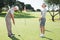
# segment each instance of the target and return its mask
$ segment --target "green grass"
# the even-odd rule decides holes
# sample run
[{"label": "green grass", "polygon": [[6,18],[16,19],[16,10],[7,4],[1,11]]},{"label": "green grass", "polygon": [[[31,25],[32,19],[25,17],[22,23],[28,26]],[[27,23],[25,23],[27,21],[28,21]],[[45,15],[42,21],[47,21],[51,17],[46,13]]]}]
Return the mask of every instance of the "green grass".
[{"label": "green grass", "polygon": [[[1,15],[0,20],[0,40],[60,40],[60,21],[59,20],[55,20],[55,22],[53,22],[49,19],[51,19],[51,16],[50,16],[48,12],[46,17],[47,17],[46,25],[45,36],[47,37],[43,38],[42,38],[38,35],[40,35],[40,32],[39,21],[38,22],[40,15],[39,17],[40,13],[38,12],[28,12],[26,13],[30,15],[27,16],[30,16],[26,18],[19,16],[21,17],[16,17],[18,15],[15,15],[15,23],[16,23],[15,26],[12,24],[12,30],[15,35],[15,37],[11,38],[10,39],[7,35],[7,31],[5,23],[5,17],[2,17]],[[58,15],[55,17],[58,18]],[[30,17],[31,16],[33,17]]]}]

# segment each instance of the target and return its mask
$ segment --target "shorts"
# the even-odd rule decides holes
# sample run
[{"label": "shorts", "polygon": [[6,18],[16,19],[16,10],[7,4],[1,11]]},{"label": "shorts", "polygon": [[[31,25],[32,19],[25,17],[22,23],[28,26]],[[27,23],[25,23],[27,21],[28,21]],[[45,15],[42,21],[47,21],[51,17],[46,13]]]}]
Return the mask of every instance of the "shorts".
[{"label": "shorts", "polygon": [[45,26],[46,18],[41,18],[40,26]]}]

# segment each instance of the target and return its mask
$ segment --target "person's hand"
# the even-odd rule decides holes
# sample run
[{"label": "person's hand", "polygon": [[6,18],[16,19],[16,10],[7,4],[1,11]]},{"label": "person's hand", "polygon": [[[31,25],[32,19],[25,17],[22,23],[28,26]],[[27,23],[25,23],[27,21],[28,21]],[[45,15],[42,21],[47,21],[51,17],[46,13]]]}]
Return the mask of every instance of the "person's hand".
[{"label": "person's hand", "polygon": [[15,24],[15,22],[13,21],[14,26]]}]

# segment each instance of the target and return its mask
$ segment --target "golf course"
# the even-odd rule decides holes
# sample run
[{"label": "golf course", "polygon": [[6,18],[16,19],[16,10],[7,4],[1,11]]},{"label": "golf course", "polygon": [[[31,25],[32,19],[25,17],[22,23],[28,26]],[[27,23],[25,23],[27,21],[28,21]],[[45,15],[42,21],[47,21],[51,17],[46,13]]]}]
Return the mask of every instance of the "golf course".
[{"label": "golf course", "polygon": [[[46,14],[45,37],[43,38],[40,37],[40,22],[39,22],[40,15],[41,13],[40,12],[22,12],[22,13],[21,12],[15,12],[14,16],[16,17],[14,19],[15,19],[15,25],[12,23],[12,31],[14,33],[15,36],[11,38],[8,37],[8,35],[7,35],[7,28],[6,29],[5,16],[6,14],[5,13],[2,13],[2,15],[0,14],[0,40],[60,40],[60,20],[58,20],[59,19],[59,15],[55,16],[55,21],[54,22],[51,20],[51,15],[47,12],[47,14]],[[12,22],[12,21],[11,22]]]}]

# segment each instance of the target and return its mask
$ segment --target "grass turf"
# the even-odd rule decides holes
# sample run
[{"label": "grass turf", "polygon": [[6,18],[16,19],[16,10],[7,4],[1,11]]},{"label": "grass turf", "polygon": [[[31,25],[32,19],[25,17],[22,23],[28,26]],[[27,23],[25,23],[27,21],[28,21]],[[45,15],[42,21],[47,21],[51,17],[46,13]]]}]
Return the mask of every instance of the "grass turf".
[{"label": "grass turf", "polygon": [[[40,15],[39,12],[28,12],[28,14],[29,14],[35,17],[34,18],[33,17],[30,18],[30,17],[29,18],[25,18],[23,17],[23,18],[19,18],[17,17],[15,18],[15,22],[16,23],[15,26],[12,24],[12,30],[15,35],[13,38],[10,38],[7,36],[7,29],[6,29],[6,25],[5,25],[5,17],[0,17],[0,40],[60,40],[60,21],[59,20],[55,20],[55,22],[52,22],[50,19],[51,19],[51,16],[47,13],[47,16],[46,17],[47,17],[47,21],[46,21],[46,30],[45,30],[45,36],[46,36],[45,38],[42,38],[39,36],[40,35],[40,27],[39,27],[39,16]],[[58,18],[58,16],[55,17]],[[35,18],[36,17],[36,18]]]}]

